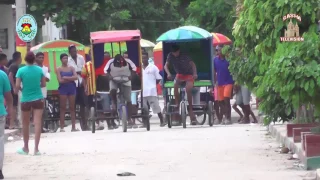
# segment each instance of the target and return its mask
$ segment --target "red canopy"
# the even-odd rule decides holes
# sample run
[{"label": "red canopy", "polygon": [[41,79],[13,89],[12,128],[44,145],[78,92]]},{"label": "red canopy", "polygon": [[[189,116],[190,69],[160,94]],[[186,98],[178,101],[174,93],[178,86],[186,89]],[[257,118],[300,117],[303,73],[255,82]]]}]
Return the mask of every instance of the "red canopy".
[{"label": "red canopy", "polygon": [[90,33],[90,37],[92,41],[92,44],[106,43],[115,42],[122,42],[126,41],[139,40],[141,39],[141,35],[140,30],[120,30],[118,31],[104,31],[92,32]]}]

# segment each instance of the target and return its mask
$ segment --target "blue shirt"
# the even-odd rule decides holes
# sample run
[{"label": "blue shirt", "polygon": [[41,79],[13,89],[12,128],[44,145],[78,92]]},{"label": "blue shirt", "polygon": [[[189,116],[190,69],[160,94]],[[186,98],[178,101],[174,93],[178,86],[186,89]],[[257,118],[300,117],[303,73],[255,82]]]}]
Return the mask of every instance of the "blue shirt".
[{"label": "blue shirt", "polygon": [[30,102],[42,99],[44,98],[42,93],[41,86],[41,80],[44,76],[42,68],[36,65],[29,65],[19,68],[19,69],[16,75],[16,78],[20,78],[22,83],[22,95],[21,102]]},{"label": "blue shirt", "polygon": [[0,71],[0,117],[3,116],[7,115],[6,109],[4,103],[4,94],[8,92],[11,92],[11,88],[9,79],[7,75],[4,71]]},{"label": "blue shirt", "polygon": [[229,67],[229,63],[226,59],[222,59],[218,56],[217,55],[214,59],[214,67],[215,71],[217,74],[217,83],[219,86],[223,85],[234,84],[234,81],[231,74],[230,75]]}]

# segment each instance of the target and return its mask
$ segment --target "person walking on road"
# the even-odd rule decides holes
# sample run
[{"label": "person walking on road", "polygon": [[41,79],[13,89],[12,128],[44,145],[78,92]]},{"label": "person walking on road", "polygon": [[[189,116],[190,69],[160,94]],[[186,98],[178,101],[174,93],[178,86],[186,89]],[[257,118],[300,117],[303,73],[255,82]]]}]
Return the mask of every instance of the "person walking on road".
[{"label": "person walking on road", "polygon": [[57,68],[57,78],[59,83],[59,87],[58,89],[60,97],[60,132],[65,132],[64,127],[65,115],[67,107],[67,100],[69,104],[69,109],[71,118],[72,126],[72,132],[79,131],[75,126],[76,122],[75,102],[76,92],[76,84],[74,81],[78,79],[78,77],[75,70],[72,66],[68,66],[68,55],[66,54],[62,54],[61,53],[60,58],[62,65],[61,67]]},{"label": "person walking on road", "polygon": [[[2,71],[0,71],[0,179],[4,179],[3,172],[2,173],[3,168],[4,154],[4,137],[6,118],[6,116],[9,112],[9,116],[10,115],[12,111],[13,101],[11,90],[10,82],[6,73]],[[6,104],[6,108],[4,102],[4,100]],[[7,108],[7,112],[6,110]]]},{"label": "person walking on road", "polygon": [[[242,124],[246,124],[250,123],[250,114],[253,118],[252,124],[253,123],[257,123],[257,120],[254,114],[251,109],[250,105],[250,101],[251,93],[247,87],[245,86],[241,86],[235,85],[236,98],[236,102],[234,106],[233,104],[233,108],[236,110],[234,107],[235,106],[237,105],[241,107],[243,111],[243,115],[241,116],[240,114],[241,121],[240,118],[238,122]],[[239,110],[238,114],[239,112],[242,114]]]},{"label": "person walking on road", "polygon": [[223,124],[231,124],[231,107],[230,100],[232,96],[233,86],[234,82],[231,74],[229,70],[229,63],[226,59],[225,54],[221,53],[222,47],[223,46],[217,46],[216,51],[217,49],[217,55],[214,59],[214,69],[216,74],[215,75],[215,82],[217,82],[218,99],[217,99],[221,108],[222,114],[224,114],[226,119],[221,123]]},{"label": "person walking on road", "polygon": [[159,73],[159,69],[154,65],[153,64],[149,64],[149,58],[147,53],[143,53],[142,56],[143,70],[142,68],[143,78],[143,93],[142,91],[143,99],[143,108],[147,111],[149,111],[148,107],[148,103],[149,104],[153,111],[153,113],[158,114],[159,120],[160,118],[160,126],[163,127],[166,125],[163,119],[163,115],[161,111],[161,107],[160,107],[157,94],[157,84],[159,83],[162,78]]},{"label": "person walking on road", "polygon": [[[12,63],[9,68],[9,79],[12,87],[13,105],[13,111],[10,117],[10,125],[9,129],[13,129],[14,127],[13,125],[17,118],[18,105],[18,100],[19,98],[18,93],[19,95],[19,91],[16,87],[16,75],[22,61],[21,53],[19,52],[14,52],[13,55]],[[22,120],[19,120],[19,124],[20,122]]]},{"label": "person walking on road", "polygon": [[26,66],[20,68],[16,75],[16,90],[22,90],[22,96],[20,100],[21,104],[22,118],[22,129],[23,133],[24,147],[17,151],[19,154],[26,155],[29,153],[29,147],[28,143],[29,139],[29,126],[30,122],[31,112],[34,114],[32,115],[35,128],[35,140],[34,155],[41,155],[39,150],[39,146],[40,138],[42,130],[42,117],[44,106],[43,93],[42,95],[41,87],[46,87],[46,79],[41,68],[35,64],[35,56],[32,52],[28,52],[25,58]]},{"label": "person walking on road", "polygon": [[76,86],[76,105],[77,103],[80,107],[80,117],[81,119],[80,124],[82,131],[84,131],[88,130],[87,119],[86,114],[87,114],[85,106],[86,106],[85,99],[85,91],[83,83],[83,79],[81,76],[81,72],[83,68],[85,65],[85,60],[83,56],[77,53],[77,50],[75,45],[70,45],[69,48],[69,54],[70,56],[68,58],[68,66],[70,66],[74,68],[78,76],[79,77],[75,80]]}]

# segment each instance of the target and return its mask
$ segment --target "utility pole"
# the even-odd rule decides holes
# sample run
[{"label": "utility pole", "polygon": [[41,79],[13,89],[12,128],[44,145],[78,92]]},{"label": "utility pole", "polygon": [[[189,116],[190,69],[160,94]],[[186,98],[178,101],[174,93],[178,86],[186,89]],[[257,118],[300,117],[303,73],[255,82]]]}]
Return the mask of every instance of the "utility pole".
[{"label": "utility pole", "polygon": [[[15,0],[16,9],[16,23],[25,13],[26,15],[26,0]],[[26,56],[27,50],[27,43],[23,42],[18,36],[16,32],[15,33],[16,47],[16,51],[22,52],[21,53],[22,57],[24,57]],[[21,111],[21,105],[20,100],[22,93],[21,95],[21,91],[19,91],[18,95],[19,97],[17,111],[17,118],[19,122],[19,126],[23,127],[22,126],[22,122]],[[25,58],[21,58],[23,59]]]}]

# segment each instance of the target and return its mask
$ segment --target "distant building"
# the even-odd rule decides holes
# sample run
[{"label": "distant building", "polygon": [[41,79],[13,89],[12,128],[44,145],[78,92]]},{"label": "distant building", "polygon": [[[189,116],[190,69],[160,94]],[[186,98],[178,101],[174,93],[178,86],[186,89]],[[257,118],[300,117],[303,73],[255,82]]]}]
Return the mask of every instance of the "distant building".
[{"label": "distant building", "polygon": [[290,19],[290,21],[288,25],[286,30],[285,31],[285,32],[284,36],[287,37],[299,37],[299,27],[297,23],[295,25],[292,23],[292,19]]}]

